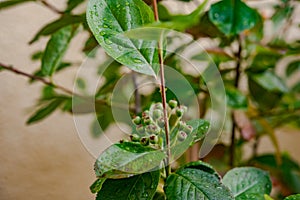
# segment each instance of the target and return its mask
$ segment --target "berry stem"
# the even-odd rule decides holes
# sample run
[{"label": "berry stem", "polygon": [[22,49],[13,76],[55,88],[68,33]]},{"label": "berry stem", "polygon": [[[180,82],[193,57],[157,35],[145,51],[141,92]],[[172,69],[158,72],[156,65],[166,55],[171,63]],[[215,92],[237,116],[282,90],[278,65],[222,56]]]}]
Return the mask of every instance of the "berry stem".
[{"label": "berry stem", "polygon": [[[165,125],[166,145],[167,154],[167,158],[165,159],[165,163],[166,177],[168,177],[171,172],[170,161],[171,154],[170,145],[169,125],[168,121],[167,104],[166,94],[165,81],[164,67],[163,48],[163,37],[162,34],[158,43],[158,54],[159,58],[161,86],[161,95],[163,107],[163,117]],[[157,4],[157,0],[153,0],[153,5],[155,20],[158,21],[159,21],[159,17]]]}]

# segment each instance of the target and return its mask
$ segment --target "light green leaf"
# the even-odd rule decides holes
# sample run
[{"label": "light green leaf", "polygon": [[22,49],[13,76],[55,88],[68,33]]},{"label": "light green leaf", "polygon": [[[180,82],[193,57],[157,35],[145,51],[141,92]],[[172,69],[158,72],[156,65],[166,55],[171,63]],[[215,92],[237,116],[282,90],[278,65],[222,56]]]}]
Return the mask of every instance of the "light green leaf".
[{"label": "light green leaf", "polygon": [[165,158],[165,154],[163,151],[154,149],[150,147],[144,146],[138,143],[125,142],[120,144],[115,144],[111,146],[102,153],[98,158],[95,164],[95,172],[98,177],[113,178],[122,178],[132,176],[132,175],[144,173],[150,170],[160,167],[161,161]]},{"label": "light green leaf", "polygon": [[165,189],[166,195],[168,199],[177,200],[205,199],[208,200],[234,200],[234,199],[228,188],[222,184],[218,177],[211,173],[200,169],[187,167],[188,168],[182,168],[172,174],[168,177],[166,182]]},{"label": "light green leaf", "polygon": [[43,55],[42,62],[41,70],[44,75],[50,76],[55,72],[61,61],[61,60],[65,53],[71,40],[75,34],[78,26],[74,26],[70,25],[61,29],[52,35],[52,36],[48,43],[45,51]]},{"label": "light green leaf", "polygon": [[129,178],[119,179],[107,179],[102,186],[101,190],[97,194],[96,200],[152,200],[157,188],[159,182],[160,174],[159,170],[150,172],[134,176]]},{"label": "light green leaf", "polygon": [[212,5],[210,10],[209,11],[209,18],[218,28],[221,32],[222,31],[226,36],[239,34],[242,31],[250,29],[254,27],[258,21],[258,12],[248,6],[243,2],[240,0],[222,0]]},{"label": "light green leaf", "polygon": [[262,170],[256,168],[250,167],[244,167],[240,168],[236,168],[231,170],[225,175],[223,179],[223,183],[230,189],[233,194],[235,198],[235,200],[245,200],[245,199],[249,200],[253,199],[254,200],[265,200],[264,195],[266,194],[270,194],[272,186],[272,182],[271,181],[268,173]]},{"label": "light green leaf", "polygon": [[66,15],[68,14],[64,15],[60,18],[46,25],[40,30],[38,32],[29,43],[30,44],[34,43],[35,42],[42,36],[46,36],[51,35],[58,31],[60,29],[67,26],[82,23],[86,22],[85,21],[85,15]]},{"label": "light green leaf", "polygon": [[264,196],[265,200],[274,200],[274,199],[270,197],[270,196],[265,194]]},{"label": "light green leaf", "polygon": [[248,104],[247,101],[247,97],[240,91],[233,87],[226,87],[226,95],[227,105],[231,107],[231,108],[238,109],[246,109]]},{"label": "light green leaf", "polygon": [[90,0],[87,9],[87,19],[89,26],[98,42],[110,56],[119,62],[133,70],[145,74],[155,76],[158,72],[159,68],[158,64],[158,56],[156,48],[157,44],[157,41],[149,41],[133,39],[129,39],[124,33],[127,31],[140,27],[146,24],[154,22],[154,17],[152,9],[141,0]]},{"label": "light green leaf", "polygon": [[7,1],[1,1],[0,4],[0,10],[5,9],[3,8],[7,8],[18,5],[19,4],[30,2],[35,1],[37,0],[9,0]]},{"label": "light green leaf", "polygon": [[296,195],[292,195],[285,198],[284,200],[300,200],[300,194],[294,194]]},{"label": "light green leaf", "polygon": [[98,193],[101,189],[103,184],[106,180],[106,178],[99,178],[101,179],[97,179],[90,187],[90,191],[93,193]]},{"label": "light green leaf", "polygon": [[172,29],[180,31],[184,31],[188,28],[193,26],[199,23],[201,17],[204,13],[205,8],[207,4],[208,0],[205,0],[202,4],[190,14],[186,15],[181,15],[171,16],[170,15],[171,19],[170,21],[159,22],[155,22],[152,24],[147,25],[150,27],[154,27],[163,28]]},{"label": "light green leaf", "polygon": [[32,115],[26,123],[28,124],[32,124],[37,122],[45,118],[55,111],[63,102],[63,100],[61,99],[57,99],[53,101],[52,101],[48,104],[41,108],[33,115]]}]

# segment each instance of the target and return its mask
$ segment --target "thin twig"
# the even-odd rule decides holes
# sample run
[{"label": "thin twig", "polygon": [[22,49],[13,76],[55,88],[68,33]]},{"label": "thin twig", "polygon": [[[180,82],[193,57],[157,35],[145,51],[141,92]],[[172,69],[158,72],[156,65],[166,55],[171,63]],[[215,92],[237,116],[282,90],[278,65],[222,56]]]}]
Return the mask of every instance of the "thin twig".
[{"label": "thin twig", "polygon": [[[171,154],[170,145],[169,126],[167,110],[166,90],[165,85],[164,63],[163,52],[163,39],[161,35],[160,41],[158,43],[158,52],[160,68],[161,88],[161,95],[163,107],[164,120],[165,126],[166,143],[167,153],[167,157],[165,161],[166,176],[168,177],[171,172],[170,162]],[[153,5],[155,20],[158,21],[159,21],[159,17],[157,4],[157,0],[153,0]]]},{"label": "thin twig", "polygon": [[72,95],[81,96],[76,94],[70,90],[66,88],[62,87],[64,86],[57,85],[48,80],[44,79],[45,78],[40,77],[24,72],[17,69],[12,66],[4,64],[0,62],[0,67],[4,68],[4,69],[14,73],[20,75],[27,77],[27,78],[35,80],[40,82],[46,85],[51,86],[62,91],[71,95]]},{"label": "thin twig", "polygon": [[[234,167],[235,155],[235,145],[236,127],[237,127],[236,124],[234,116],[234,115],[233,111],[231,115],[232,122],[231,137],[230,154],[230,159],[229,163],[231,167]],[[236,56],[237,58],[237,62],[235,72],[236,73],[235,78],[234,86],[238,89],[239,85],[240,75],[241,66],[242,54],[242,45],[241,36],[239,36],[238,40],[239,48]]]},{"label": "thin twig", "polygon": [[49,9],[54,12],[58,14],[65,14],[63,13],[65,12],[61,11],[52,5],[50,4],[45,0],[39,0],[39,2],[40,2]]}]

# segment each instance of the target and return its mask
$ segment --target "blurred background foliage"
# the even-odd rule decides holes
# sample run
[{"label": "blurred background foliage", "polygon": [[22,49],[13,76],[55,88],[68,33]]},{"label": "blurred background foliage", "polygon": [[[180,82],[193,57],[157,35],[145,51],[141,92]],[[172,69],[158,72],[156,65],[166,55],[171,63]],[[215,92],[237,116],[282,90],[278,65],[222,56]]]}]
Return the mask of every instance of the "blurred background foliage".
[{"label": "blurred background foliage", "polygon": [[[153,24],[157,27],[169,28],[186,33],[198,41],[211,44],[205,46],[208,55],[202,52],[190,58],[199,61],[208,61],[212,59],[217,66],[225,84],[228,110],[228,117],[224,133],[231,141],[224,141],[220,140],[213,150],[204,160],[214,165],[218,171],[224,172],[235,166],[252,165],[270,171],[272,176],[278,198],[294,193],[300,193],[300,166],[285,152],[281,152],[274,130],[286,126],[300,130],[300,38],[291,38],[289,33],[299,31],[299,23],[296,12],[300,5],[300,1],[294,0],[262,1],[258,4],[255,0],[244,1],[238,0],[209,1],[204,13],[196,11],[201,2],[190,0],[180,1],[160,1],[159,6],[160,23]],[[32,55],[32,60],[40,62],[40,66],[34,74],[25,74],[11,66],[1,63],[0,70],[8,70],[29,77],[31,85],[40,80],[45,84],[36,108],[36,112],[26,122],[31,125],[44,119],[56,110],[72,113],[72,95],[78,96],[77,106],[82,114],[92,112],[85,107],[93,97],[85,97],[54,83],[52,77],[64,70],[78,65],[64,59],[65,52],[73,49],[68,49],[70,42],[75,35],[84,32],[90,35],[82,47],[82,52],[89,56],[94,56],[93,50],[99,45],[87,25],[85,15],[86,0],[67,0],[65,9],[61,10],[44,0],[11,0],[0,2],[0,10],[14,7],[27,2],[35,2],[47,7],[60,16],[55,20],[50,22],[40,29],[29,43],[34,43],[43,37],[48,37],[49,41],[45,47]],[[114,88],[117,82],[124,74],[124,70],[120,63],[113,61],[102,75],[105,81],[98,89],[95,95],[95,107],[97,114],[97,118],[91,126],[91,133],[94,137],[98,137],[114,122],[111,110],[110,99]],[[200,108],[200,117],[205,117],[210,107],[209,94],[207,87],[201,76],[188,73],[185,69],[184,63],[174,55],[170,53],[166,58],[166,65],[171,66],[183,75],[190,83],[198,97]],[[132,98],[130,103],[132,116],[140,113],[143,109],[148,108],[152,102],[160,101],[159,89],[146,94],[139,94]],[[275,149],[275,154],[260,155],[256,151],[262,137],[269,137]],[[196,160],[199,150],[197,146],[181,159]],[[77,87],[84,91],[86,87],[85,80],[78,78],[76,82]],[[178,47],[177,52],[183,52],[191,47],[189,43]],[[251,155],[244,158],[244,146],[251,146]],[[176,98],[172,91],[168,90],[167,100]],[[194,12],[184,12],[180,8],[186,5]],[[103,60],[103,66],[111,59],[107,55],[107,61]],[[144,1],[151,6],[151,0]],[[97,129],[97,124],[101,126],[102,130]],[[136,73],[132,73],[133,81]]]}]

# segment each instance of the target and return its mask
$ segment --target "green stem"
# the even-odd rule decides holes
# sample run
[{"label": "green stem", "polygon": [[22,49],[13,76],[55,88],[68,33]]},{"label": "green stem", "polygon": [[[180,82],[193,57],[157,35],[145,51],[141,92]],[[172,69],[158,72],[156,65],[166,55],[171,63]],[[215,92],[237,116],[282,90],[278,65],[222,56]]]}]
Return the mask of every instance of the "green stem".
[{"label": "green stem", "polygon": [[[165,127],[166,142],[167,158],[165,159],[165,163],[166,177],[168,177],[171,172],[170,161],[171,154],[170,147],[170,140],[169,127],[167,109],[167,104],[166,93],[165,80],[164,67],[163,48],[163,39],[161,35],[160,41],[158,43],[158,52],[160,69],[161,89],[161,95],[163,107],[163,111]],[[159,17],[157,4],[157,0],[153,0],[153,5],[155,20],[158,21],[159,21]]]}]

